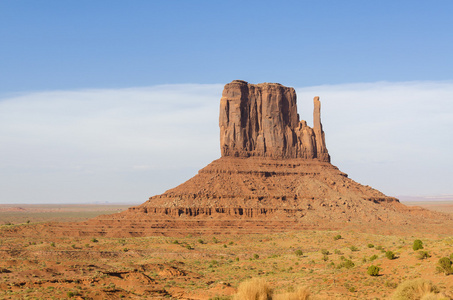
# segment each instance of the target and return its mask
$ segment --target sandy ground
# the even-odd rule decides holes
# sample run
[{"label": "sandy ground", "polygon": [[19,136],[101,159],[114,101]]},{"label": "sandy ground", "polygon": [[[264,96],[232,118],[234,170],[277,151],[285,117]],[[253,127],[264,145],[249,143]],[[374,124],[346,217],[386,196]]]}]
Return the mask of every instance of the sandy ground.
[{"label": "sandy ground", "polygon": [[[94,237],[49,237],[38,233],[34,236],[11,235],[15,228],[36,226],[39,221],[79,221],[102,214],[118,212],[127,209],[127,205],[0,205],[0,232],[0,299],[120,299],[231,299],[240,283],[252,277],[264,278],[277,294],[295,290],[301,286],[307,287],[314,299],[389,299],[399,284],[412,279],[421,278],[431,281],[439,291],[453,298],[453,275],[446,275],[437,269],[439,259],[443,257],[453,257],[453,228],[451,236],[434,236],[429,234],[413,232],[409,235],[382,235],[349,231],[307,230],[282,233],[242,235],[189,235],[182,237],[165,237],[161,236],[120,238]],[[405,205],[415,205],[441,212],[453,213],[453,202],[412,202]],[[372,264],[380,268],[379,276],[369,276],[366,271]],[[413,251],[413,244],[416,239],[422,240],[424,249]],[[388,250],[396,254],[392,260],[387,257]]]}]

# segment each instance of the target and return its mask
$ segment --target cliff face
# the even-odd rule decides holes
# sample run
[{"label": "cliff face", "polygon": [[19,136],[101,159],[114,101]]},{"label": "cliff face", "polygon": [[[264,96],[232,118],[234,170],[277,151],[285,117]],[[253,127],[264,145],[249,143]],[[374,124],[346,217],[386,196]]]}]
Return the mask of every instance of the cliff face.
[{"label": "cliff face", "polygon": [[297,110],[295,89],[275,83],[249,84],[245,81],[235,80],[225,86],[221,99],[219,123],[220,129],[220,142],[222,156],[245,157],[256,156],[276,158],[294,158],[317,159],[321,161],[330,162],[330,157],[326,148],[324,135],[320,118],[320,104],[319,97],[314,97],[314,128],[308,127],[305,121],[300,121]]},{"label": "cliff face", "polygon": [[212,162],[187,181],[163,194],[154,196],[144,203],[117,214],[100,216],[85,223],[57,226],[47,230],[54,236],[136,236],[163,235],[262,233],[308,229],[359,229],[373,233],[382,231],[386,233],[389,228],[410,232],[417,227],[430,232],[450,234],[453,222],[452,216],[404,207],[397,199],[388,196],[368,186],[364,186],[354,181],[329,162],[330,158],[326,148],[320,116],[320,104],[318,96],[314,100],[314,124],[312,128],[298,118],[296,104],[295,89],[273,83],[249,84],[243,81],[233,81],[225,86],[220,106],[220,122],[222,157]]}]

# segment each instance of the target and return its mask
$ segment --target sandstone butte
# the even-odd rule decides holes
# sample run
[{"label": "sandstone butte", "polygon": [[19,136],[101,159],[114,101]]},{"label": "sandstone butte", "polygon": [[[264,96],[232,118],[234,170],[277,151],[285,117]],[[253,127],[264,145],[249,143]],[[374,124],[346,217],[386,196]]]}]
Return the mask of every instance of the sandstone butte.
[{"label": "sandstone butte", "polygon": [[144,203],[117,214],[100,216],[85,222],[69,224],[65,223],[47,224],[34,230],[54,235],[77,236],[110,236],[115,237],[161,235],[265,233],[309,229],[339,229],[356,230],[384,234],[420,232],[442,234],[451,234],[453,219],[451,215],[433,212],[417,207],[406,207],[395,198],[387,196],[375,189],[355,182],[331,163],[321,122],[319,97],[314,97],[313,128],[298,118],[295,89],[274,83],[250,84],[244,81],[235,80],[225,86],[220,103],[220,115],[219,120],[221,157],[200,170],[193,178],[160,195],[154,196]]}]

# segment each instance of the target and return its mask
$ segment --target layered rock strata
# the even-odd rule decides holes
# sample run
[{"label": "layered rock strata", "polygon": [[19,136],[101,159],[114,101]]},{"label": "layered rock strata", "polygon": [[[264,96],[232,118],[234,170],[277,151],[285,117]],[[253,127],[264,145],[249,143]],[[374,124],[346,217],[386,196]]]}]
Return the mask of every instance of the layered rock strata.
[{"label": "layered rock strata", "polygon": [[244,81],[236,80],[225,86],[220,103],[220,115],[219,119],[221,156],[247,157],[256,156],[283,159],[293,158],[316,159],[329,162],[330,158],[326,146],[320,118],[320,104],[319,97],[314,97],[314,128],[309,127],[305,121],[300,121],[297,111],[295,88],[288,87],[275,83],[250,84]]},{"label": "layered rock strata", "polygon": [[345,228],[376,233],[389,233],[419,230],[448,234],[453,223],[453,217],[416,208],[409,208],[369,186],[364,186],[350,179],[347,175],[331,164],[320,119],[320,102],[318,97],[314,98],[314,123],[312,128],[298,118],[295,89],[272,83],[252,84],[236,80],[225,86],[221,100],[219,121],[220,129],[220,142],[222,157],[209,164],[188,181],[122,213],[102,216],[83,223],[67,225],[61,224],[35,229],[54,235],[75,236],[143,236],[160,234],[169,235],[234,233],[262,233],[308,229],[336,229]]}]

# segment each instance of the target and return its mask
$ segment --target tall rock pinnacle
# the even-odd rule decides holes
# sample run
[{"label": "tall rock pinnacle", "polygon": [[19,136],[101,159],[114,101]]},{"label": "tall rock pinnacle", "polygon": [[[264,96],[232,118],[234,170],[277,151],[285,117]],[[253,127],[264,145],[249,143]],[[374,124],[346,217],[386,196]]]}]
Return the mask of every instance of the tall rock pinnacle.
[{"label": "tall rock pinnacle", "polygon": [[286,87],[277,83],[250,84],[240,80],[235,80],[224,87],[220,105],[220,115],[219,119],[221,152],[222,156],[246,157],[257,156],[276,158],[293,158],[316,159],[329,162],[330,158],[326,146],[320,118],[320,104],[319,97],[314,97],[314,128],[308,127],[305,121],[300,121],[297,111],[295,88]]}]

